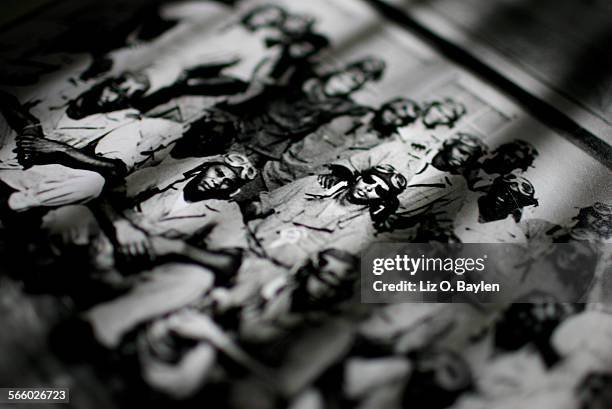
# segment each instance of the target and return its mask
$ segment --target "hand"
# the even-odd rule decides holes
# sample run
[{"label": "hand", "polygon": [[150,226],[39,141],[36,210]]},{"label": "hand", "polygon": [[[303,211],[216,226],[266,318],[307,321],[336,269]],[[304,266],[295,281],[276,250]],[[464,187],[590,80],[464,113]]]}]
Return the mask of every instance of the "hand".
[{"label": "hand", "polygon": [[21,134],[16,139],[17,147],[22,149],[31,151],[42,154],[50,154],[55,153],[69,149],[70,147],[60,142],[54,141],[43,137],[35,136],[27,134]]},{"label": "hand", "polygon": [[318,182],[323,188],[328,189],[332,188],[334,185],[338,183],[338,179],[332,174],[323,174],[325,175],[320,175],[316,178]]},{"label": "hand", "polygon": [[135,227],[128,220],[119,220],[114,223],[116,244],[116,251],[120,254],[128,259],[133,258],[146,258],[147,260],[151,260],[153,254],[150,240],[147,234]]},{"label": "hand", "polygon": [[321,186],[326,189],[329,189],[338,184],[342,182],[346,182],[349,183],[354,180],[356,175],[348,168],[343,165],[332,164],[324,166],[329,170],[329,173],[320,175],[316,178]]},{"label": "hand", "polygon": [[35,136],[27,134],[24,134],[17,137],[16,140],[18,159],[22,165],[27,166],[34,164],[42,164],[53,163],[55,156],[59,153],[68,151],[71,147],[62,143],[47,139],[43,137]]}]

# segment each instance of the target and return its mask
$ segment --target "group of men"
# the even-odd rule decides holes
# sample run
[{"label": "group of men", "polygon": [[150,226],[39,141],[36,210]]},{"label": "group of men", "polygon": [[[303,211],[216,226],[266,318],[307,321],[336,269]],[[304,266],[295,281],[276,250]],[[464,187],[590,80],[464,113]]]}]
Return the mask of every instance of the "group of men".
[{"label": "group of men", "polygon": [[[452,130],[468,112],[460,102],[450,99],[419,103],[402,96],[375,107],[358,103],[355,94],[384,77],[385,61],[371,55],[330,69],[321,62],[330,40],[316,31],[314,17],[292,13],[274,4],[250,8],[240,19],[213,32],[215,39],[198,41],[216,52],[238,37],[261,52],[256,62],[237,54],[209,60],[182,55],[97,80],[65,104],[64,111],[35,116],[33,107],[4,91],[0,92],[0,111],[14,139],[2,149],[2,161],[13,165],[0,170],[0,182],[5,203],[0,214],[4,226],[26,241],[39,236],[38,245],[57,259],[88,261],[74,268],[116,291],[93,294],[77,308],[79,330],[84,326],[107,353],[131,353],[147,388],[175,399],[192,398],[208,383],[221,384],[224,379],[255,375],[284,400],[304,389],[331,366],[328,355],[314,348],[315,360],[302,364],[300,375],[284,383],[260,361],[272,358],[256,346],[287,342],[291,334],[306,325],[337,348],[337,357],[345,353],[351,340],[335,314],[356,296],[358,253],[374,240],[397,237],[418,241],[462,241],[462,215],[468,203],[477,203],[479,225],[501,221],[520,224],[524,208],[538,205],[533,184],[522,175],[539,154],[531,144],[520,139],[501,145],[490,152],[480,136],[455,131],[445,140],[408,141],[399,130],[418,124],[427,131]],[[610,238],[610,206],[598,204],[582,210],[574,227],[549,230],[554,237],[594,234]],[[170,45],[187,31],[179,24],[144,46]],[[443,354],[422,373],[456,363],[455,357]],[[195,114],[180,110],[185,97],[197,98]],[[360,310],[352,308],[342,323],[363,317]],[[53,270],[54,263],[32,267]]]}]

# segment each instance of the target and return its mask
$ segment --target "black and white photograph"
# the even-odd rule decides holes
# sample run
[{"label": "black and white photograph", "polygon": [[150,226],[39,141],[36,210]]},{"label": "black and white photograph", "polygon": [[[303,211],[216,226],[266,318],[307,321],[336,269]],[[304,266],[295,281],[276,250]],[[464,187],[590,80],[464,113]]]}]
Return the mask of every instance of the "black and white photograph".
[{"label": "black and white photograph", "polygon": [[[612,136],[607,48],[612,10],[604,1],[408,0],[8,0],[0,18],[0,319],[0,407],[96,409],[161,408],[296,409],[612,409]],[[444,294],[427,280],[427,292],[439,292],[436,302],[398,297],[372,302],[366,285],[376,273],[366,262],[370,248],[390,244],[427,244],[428,251],[408,255],[424,262],[433,257],[466,262],[459,250],[486,244],[483,269],[449,272],[448,283],[465,282],[472,293]],[[506,287],[504,297],[482,296],[476,283],[486,279]],[[433,278],[415,267],[405,280]],[[387,261],[402,257],[388,249]]]}]

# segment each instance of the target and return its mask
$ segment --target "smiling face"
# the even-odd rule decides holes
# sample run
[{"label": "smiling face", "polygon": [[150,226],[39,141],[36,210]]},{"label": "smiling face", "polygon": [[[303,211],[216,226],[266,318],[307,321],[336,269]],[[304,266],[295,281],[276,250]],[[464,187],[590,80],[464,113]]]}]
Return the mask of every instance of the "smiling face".
[{"label": "smiling face", "polygon": [[367,174],[358,177],[355,184],[350,188],[349,193],[355,203],[362,203],[364,204],[379,200],[387,194],[390,190],[389,185],[380,177],[374,174]]},{"label": "smiling face", "polygon": [[237,190],[240,185],[241,181],[237,174],[232,168],[225,164],[219,163],[209,165],[204,169],[185,186],[184,193],[185,200],[193,202],[209,199],[227,199]]}]

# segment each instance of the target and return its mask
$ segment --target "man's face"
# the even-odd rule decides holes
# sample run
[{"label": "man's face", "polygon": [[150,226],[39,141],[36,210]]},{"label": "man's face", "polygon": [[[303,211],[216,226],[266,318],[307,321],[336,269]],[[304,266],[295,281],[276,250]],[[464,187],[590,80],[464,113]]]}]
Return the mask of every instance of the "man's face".
[{"label": "man's face", "polygon": [[366,174],[366,175],[358,177],[356,182],[350,190],[350,194],[355,201],[359,203],[366,203],[377,200],[384,196],[384,194],[390,190],[388,184],[383,179],[376,175],[372,175]]},{"label": "man's face", "polygon": [[612,235],[612,223],[609,216],[608,218],[601,217],[599,218],[594,218],[591,224],[593,230],[597,231],[600,236],[607,239]]},{"label": "man's face", "polygon": [[496,157],[498,160],[508,164],[508,166],[512,166],[514,170],[515,169],[523,166],[521,166],[527,158],[526,152],[521,149],[505,149],[496,155]]},{"label": "man's face", "polygon": [[239,178],[237,174],[228,166],[224,164],[212,164],[201,172],[185,186],[184,193],[185,200],[192,202],[211,199],[226,199],[238,188]]},{"label": "man's face", "polygon": [[443,146],[443,147],[433,159],[433,165],[438,169],[451,171],[460,169],[463,167],[473,159],[474,152],[471,148],[460,141],[454,141],[454,142]]},{"label": "man's face", "polygon": [[434,103],[424,110],[422,118],[423,123],[427,128],[432,129],[441,126],[452,126],[459,118],[462,114],[461,106],[454,103],[445,101],[445,102]]},{"label": "man's face", "polygon": [[308,277],[306,284],[306,290],[311,299],[319,299],[330,298],[334,296],[337,288],[346,278],[352,272],[353,266],[349,263],[339,259],[330,254],[324,253],[320,253],[317,258],[312,263],[312,272]]},{"label": "man's face", "polygon": [[488,173],[494,173],[503,174],[508,173],[516,169],[525,170],[533,163],[534,158],[530,156],[526,150],[512,144],[509,144],[498,149],[493,157],[488,159],[483,162],[483,169]]},{"label": "man's face", "polygon": [[351,94],[361,88],[365,83],[367,79],[365,73],[361,70],[357,68],[352,68],[350,69],[341,71],[331,76],[325,84],[324,89],[325,94],[329,96],[343,96]]},{"label": "man's face", "polygon": [[236,174],[228,166],[219,164],[211,166],[203,172],[202,178],[198,184],[198,188],[200,191],[213,192],[226,192],[227,190],[232,188],[236,181]]},{"label": "man's face", "polygon": [[595,210],[588,211],[585,217],[577,223],[576,227],[584,228],[597,233],[597,234],[603,238],[608,238],[612,233],[612,216],[609,212],[609,209],[603,209],[602,213]]},{"label": "man's face", "polygon": [[504,219],[509,215],[518,210],[520,211],[523,207],[534,204],[535,199],[533,198],[534,192],[533,186],[521,178],[504,177],[495,180],[486,195],[482,197],[478,200],[481,220],[485,222]]},{"label": "man's face", "polygon": [[401,100],[393,103],[384,109],[382,113],[383,124],[389,126],[400,127],[413,121],[417,117],[416,106],[408,101]]},{"label": "man's face", "polygon": [[464,165],[470,161],[472,155],[472,151],[467,147],[463,144],[459,143],[453,145],[449,150],[448,156],[449,160],[448,163],[452,166],[458,167]]}]

